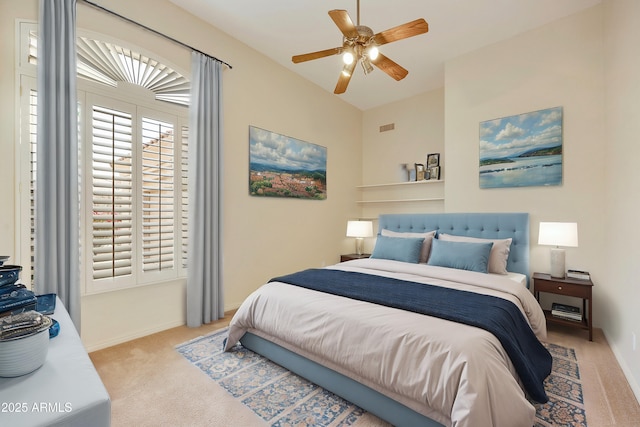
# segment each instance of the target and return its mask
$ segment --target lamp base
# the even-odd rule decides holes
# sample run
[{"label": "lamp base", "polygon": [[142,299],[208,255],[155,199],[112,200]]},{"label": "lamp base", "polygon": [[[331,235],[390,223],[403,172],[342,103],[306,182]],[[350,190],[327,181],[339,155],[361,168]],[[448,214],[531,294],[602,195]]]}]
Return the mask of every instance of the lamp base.
[{"label": "lamp base", "polygon": [[558,248],[552,248],[551,251],[551,271],[550,276],[554,278],[565,278],[565,250]]},{"label": "lamp base", "polygon": [[357,255],[361,255],[365,252],[363,250],[364,242],[364,238],[360,238],[358,236],[355,240],[355,245],[356,253]]}]

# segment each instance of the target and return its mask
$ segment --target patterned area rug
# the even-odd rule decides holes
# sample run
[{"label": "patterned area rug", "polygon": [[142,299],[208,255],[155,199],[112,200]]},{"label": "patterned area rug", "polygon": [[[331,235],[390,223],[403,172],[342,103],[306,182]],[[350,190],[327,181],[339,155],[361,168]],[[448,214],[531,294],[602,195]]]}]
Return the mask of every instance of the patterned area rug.
[{"label": "patterned area rug", "polygon": [[[260,356],[238,345],[234,351],[222,353],[223,341],[226,336],[226,328],[212,334],[192,340],[176,347],[177,351],[270,425],[276,427],[300,425],[334,427],[350,426],[366,413],[362,409]],[[586,421],[579,370],[574,350],[557,345],[544,343],[554,358],[552,373],[544,383],[550,400],[547,404],[535,404],[537,417],[535,427],[559,426],[586,427]]]},{"label": "patterned area rug", "polygon": [[536,423],[535,427],[546,426],[587,427],[583,398],[582,387],[577,359],[574,350],[553,344],[543,343],[553,357],[552,373],[545,381],[545,389],[550,400],[545,404],[533,404],[536,408]]}]

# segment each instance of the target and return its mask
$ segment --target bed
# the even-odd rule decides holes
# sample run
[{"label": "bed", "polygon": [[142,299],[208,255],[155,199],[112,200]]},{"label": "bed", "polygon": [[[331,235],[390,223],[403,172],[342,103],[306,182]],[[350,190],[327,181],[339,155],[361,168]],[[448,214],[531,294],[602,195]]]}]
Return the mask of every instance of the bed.
[{"label": "bed", "polygon": [[[531,402],[547,400],[542,381],[551,371],[551,357],[539,341],[547,336],[544,315],[528,288],[529,262],[529,216],[524,213],[453,213],[449,214],[397,214],[380,216],[378,236],[372,258],[350,261],[319,269],[311,269],[273,279],[258,289],[245,300],[232,319],[225,349],[229,350],[240,341],[242,345],[356,404],[396,426],[530,426],[534,425],[535,409]],[[496,259],[501,262],[489,268]]]}]

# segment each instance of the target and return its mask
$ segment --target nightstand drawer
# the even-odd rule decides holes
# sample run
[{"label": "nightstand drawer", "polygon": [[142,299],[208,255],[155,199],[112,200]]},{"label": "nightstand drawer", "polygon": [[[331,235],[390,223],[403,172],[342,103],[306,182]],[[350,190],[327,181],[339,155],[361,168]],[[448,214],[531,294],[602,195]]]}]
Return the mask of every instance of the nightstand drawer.
[{"label": "nightstand drawer", "polygon": [[340,256],[340,262],[342,262],[359,259],[369,258],[371,254],[344,254]]},{"label": "nightstand drawer", "polygon": [[535,279],[534,286],[534,290],[537,292],[547,292],[556,294],[576,297],[581,298],[591,298],[591,287],[582,285],[567,283],[560,283],[553,281],[548,281],[539,279]]}]

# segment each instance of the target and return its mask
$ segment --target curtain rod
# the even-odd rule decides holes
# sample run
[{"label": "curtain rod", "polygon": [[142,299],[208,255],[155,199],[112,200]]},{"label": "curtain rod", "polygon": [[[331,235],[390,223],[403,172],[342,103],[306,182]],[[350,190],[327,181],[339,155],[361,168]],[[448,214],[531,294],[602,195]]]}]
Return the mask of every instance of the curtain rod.
[{"label": "curtain rod", "polygon": [[223,64],[232,69],[233,67],[228,63],[191,46],[176,39],[144,25],[133,20],[108,9],[102,6],[92,2],[88,0],[79,0],[93,7],[113,15],[130,23],[140,27],[155,34],[171,41],[184,47],[197,52],[201,54],[211,58]]}]

